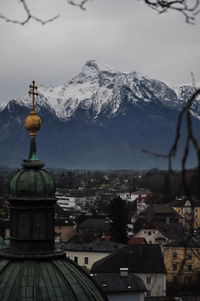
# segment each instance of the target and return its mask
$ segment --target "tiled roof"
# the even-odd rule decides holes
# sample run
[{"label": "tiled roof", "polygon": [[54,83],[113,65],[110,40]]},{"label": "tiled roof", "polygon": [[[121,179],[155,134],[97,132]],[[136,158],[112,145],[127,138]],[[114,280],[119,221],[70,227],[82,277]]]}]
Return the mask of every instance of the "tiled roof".
[{"label": "tiled roof", "polygon": [[110,223],[109,219],[105,218],[87,218],[86,220],[82,222],[79,226],[80,229],[90,229],[98,231],[109,231],[110,229]]},{"label": "tiled roof", "polygon": [[62,248],[65,250],[71,251],[96,252],[103,252],[110,253],[115,251],[126,246],[123,244],[121,244],[107,240],[98,240],[90,243],[86,243],[80,244],[82,243],[77,244],[73,243],[66,243]]},{"label": "tiled roof", "polygon": [[55,219],[55,226],[74,226],[75,223],[69,219],[63,218],[59,218],[61,219]]},{"label": "tiled roof", "polygon": [[144,239],[146,238],[140,237],[136,237],[132,236],[132,238],[131,236],[128,242],[129,245],[136,244],[147,244],[146,240]]},{"label": "tiled roof", "polygon": [[118,273],[121,267],[128,268],[130,273],[166,273],[165,267],[162,255],[160,245],[152,245],[146,244],[148,245],[132,245],[123,248],[98,261],[92,266],[91,273]]},{"label": "tiled roof", "polygon": [[138,277],[132,274],[130,274],[127,276],[121,277],[119,273],[118,274],[112,273],[103,273],[99,274],[94,274],[92,275],[94,279],[103,290],[103,291],[107,293],[118,292],[142,292],[146,291],[146,288],[142,280]]},{"label": "tiled roof", "polygon": [[177,240],[165,245],[165,247],[169,247],[184,248],[200,248],[200,241],[193,237],[188,236],[183,239]]}]

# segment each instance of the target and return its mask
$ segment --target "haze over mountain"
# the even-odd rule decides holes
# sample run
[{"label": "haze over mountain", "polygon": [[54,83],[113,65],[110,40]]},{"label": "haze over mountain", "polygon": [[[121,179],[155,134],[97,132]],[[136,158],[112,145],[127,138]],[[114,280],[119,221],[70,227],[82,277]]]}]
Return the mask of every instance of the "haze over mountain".
[{"label": "haze over mountain", "polygon": [[[38,135],[37,141],[39,158],[52,167],[110,169],[126,168],[143,169],[157,167],[167,167],[167,162],[163,159],[159,159],[141,152],[142,148],[159,153],[166,153],[171,145],[174,136],[178,113],[194,90],[191,86],[185,85],[173,88],[162,82],[136,72],[124,73],[99,64],[95,61],[91,60],[86,62],[81,72],[63,85],[57,87],[38,85],[39,95],[37,102],[37,110],[42,119],[42,128]],[[24,119],[30,110],[31,104],[28,95],[11,101],[0,108],[0,141],[1,145],[0,164],[6,164],[12,166],[18,166],[22,158],[27,158],[28,150],[28,134],[24,129]],[[193,126],[197,134],[200,130],[200,99],[198,99],[193,107]],[[196,165],[195,155],[191,151],[189,163],[192,168]],[[175,167],[180,164],[180,155],[175,159]],[[184,142],[181,141],[180,152]]]}]

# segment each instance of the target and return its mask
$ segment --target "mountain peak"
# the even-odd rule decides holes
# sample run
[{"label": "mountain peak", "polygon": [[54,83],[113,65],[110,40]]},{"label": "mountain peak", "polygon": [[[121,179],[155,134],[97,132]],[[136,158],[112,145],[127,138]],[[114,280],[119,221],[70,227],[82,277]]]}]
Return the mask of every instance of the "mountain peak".
[{"label": "mountain peak", "polygon": [[118,70],[110,67],[108,65],[102,64],[98,61],[93,59],[91,59],[87,61],[86,62],[82,69],[82,72],[86,74],[98,74],[100,72],[107,72],[116,74],[117,73],[121,73]]}]

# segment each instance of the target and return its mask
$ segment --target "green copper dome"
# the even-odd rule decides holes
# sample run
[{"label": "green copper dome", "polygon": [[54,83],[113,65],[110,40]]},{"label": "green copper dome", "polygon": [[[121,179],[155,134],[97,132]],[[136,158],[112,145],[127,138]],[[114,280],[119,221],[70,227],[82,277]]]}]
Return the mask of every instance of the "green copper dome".
[{"label": "green copper dome", "polygon": [[10,183],[10,191],[11,197],[18,198],[30,197],[31,198],[55,198],[55,185],[54,181],[52,177],[48,172],[40,168],[44,166],[44,165],[41,161],[37,160],[33,161],[29,160],[24,160],[22,165],[23,169],[16,173],[13,177]]},{"label": "green copper dome", "polygon": [[42,260],[10,260],[5,258],[0,261],[0,300],[5,301],[49,301],[107,301],[107,299],[102,291],[86,273],[72,262],[66,259]]},{"label": "green copper dome", "polygon": [[0,250],[0,301],[108,301],[105,295],[94,281],[86,272],[70,260],[65,257],[65,252],[55,248],[55,225],[54,220],[56,199],[55,194],[55,184],[53,178],[48,172],[43,169],[44,164],[38,160],[36,149],[36,131],[40,129],[41,119],[36,115],[35,108],[35,101],[34,97],[38,95],[37,88],[33,80],[29,94],[33,96],[33,108],[26,120],[26,127],[30,132],[30,146],[29,159],[23,161],[21,170],[14,175],[10,183],[10,196],[8,199],[10,206],[10,243],[9,248]]}]

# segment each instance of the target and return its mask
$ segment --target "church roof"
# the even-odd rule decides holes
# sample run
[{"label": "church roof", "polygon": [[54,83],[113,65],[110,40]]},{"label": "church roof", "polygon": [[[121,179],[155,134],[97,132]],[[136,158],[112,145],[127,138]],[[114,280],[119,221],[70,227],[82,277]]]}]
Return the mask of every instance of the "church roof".
[{"label": "church roof", "polygon": [[40,168],[44,166],[44,164],[38,160],[33,161],[29,160],[23,160],[23,166],[24,168],[15,174],[12,179],[10,183],[10,191],[11,197],[20,198],[28,197],[31,198],[55,198],[55,184],[53,179],[51,175],[45,170]]},{"label": "church roof", "polygon": [[12,260],[4,258],[0,262],[0,300],[9,301],[34,301],[32,300],[42,301],[46,300],[51,301],[106,301],[107,299],[90,276],[82,269],[74,264],[73,262],[67,259],[35,260]]}]

